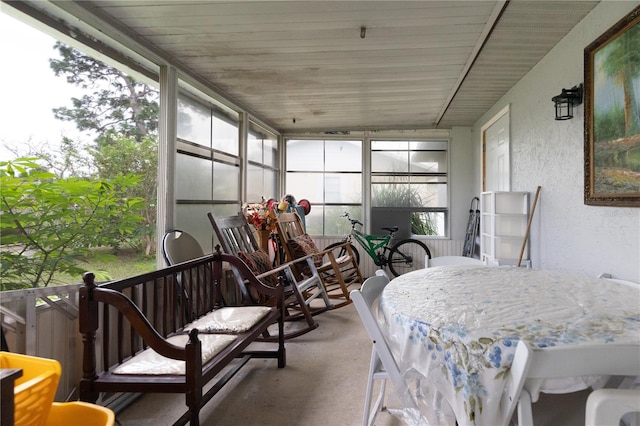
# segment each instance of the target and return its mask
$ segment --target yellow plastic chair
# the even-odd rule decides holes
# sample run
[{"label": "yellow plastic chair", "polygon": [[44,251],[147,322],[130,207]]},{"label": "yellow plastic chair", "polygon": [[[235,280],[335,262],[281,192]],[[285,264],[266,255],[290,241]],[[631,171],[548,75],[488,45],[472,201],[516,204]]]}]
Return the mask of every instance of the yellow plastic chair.
[{"label": "yellow plastic chair", "polygon": [[24,375],[17,379],[14,385],[14,426],[20,426],[45,425],[56,391],[61,373],[61,367],[59,362],[55,360],[5,352],[0,352],[0,367],[22,369]]},{"label": "yellow plastic chair", "polygon": [[99,405],[78,401],[60,403],[54,402],[52,406],[45,426],[68,426],[72,424],[80,424],[84,426],[113,426],[115,423],[115,416],[113,411],[105,407]]},{"label": "yellow plastic chair", "polygon": [[85,426],[113,426],[115,422],[115,415],[110,409],[94,404],[76,401],[62,403],[54,402],[55,395],[61,374],[61,364],[56,360],[0,351],[0,368],[22,369],[23,375],[14,382],[14,426],[58,426],[74,424],[81,424]]}]

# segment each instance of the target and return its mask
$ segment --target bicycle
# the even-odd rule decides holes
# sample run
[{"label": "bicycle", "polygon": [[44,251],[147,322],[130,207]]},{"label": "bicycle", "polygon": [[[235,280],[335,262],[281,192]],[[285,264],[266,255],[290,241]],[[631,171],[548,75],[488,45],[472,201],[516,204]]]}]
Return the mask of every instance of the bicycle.
[{"label": "bicycle", "polygon": [[[403,239],[392,246],[388,245],[398,230],[398,226],[388,227],[383,227],[382,229],[389,232],[389,235],[374,235],[366,234],[356,229],[357,225],[364,226],[359,220],[350,218],[348,211],[340,217],[345,217],[351,222],[351,231],[339,242],[328,245],[325,249],[334,249],[348,241],[359,265],[360,260],[360,256],[352,242],[354,238],[359,244],[372,259],[377,267],[382,268],[386,266],[394,276],[398,276],[410,271],[425,268],[425,256],[432,257],[429,248],[422,242],[414,238]],[[346,250],[343,246],[339,252],[339,256],[345,255]]]}]

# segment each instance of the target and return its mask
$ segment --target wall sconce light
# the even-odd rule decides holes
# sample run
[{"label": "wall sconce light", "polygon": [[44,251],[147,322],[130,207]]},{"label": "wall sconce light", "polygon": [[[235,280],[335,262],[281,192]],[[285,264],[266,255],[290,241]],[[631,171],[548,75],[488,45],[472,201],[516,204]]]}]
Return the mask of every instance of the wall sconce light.
[{"label": "wall sconce light", "polygon": [[555,120],[567,120],[573,118],[573,107],[582,104],[583,98],[583,85],[582,83],[577,86],[572,87],[571,89],[564,89],[563,87],[561,94],[553,97],[552,100],[555,106]]}]

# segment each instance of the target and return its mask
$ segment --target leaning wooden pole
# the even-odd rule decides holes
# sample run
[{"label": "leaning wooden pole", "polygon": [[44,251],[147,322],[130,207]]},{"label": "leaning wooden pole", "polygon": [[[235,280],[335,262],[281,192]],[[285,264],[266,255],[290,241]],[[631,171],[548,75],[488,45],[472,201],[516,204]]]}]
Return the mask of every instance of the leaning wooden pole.
[{"label": "leaning wooden pole", "polygon": [[520,267],[526,245],[529,237],[530,229],[537,202],[541,190],[541,186],[538,186],[535,195],[532,207],[531,213],[529,217],[525,234],[520,252],[519,257],[517,264],[517,267]]}]

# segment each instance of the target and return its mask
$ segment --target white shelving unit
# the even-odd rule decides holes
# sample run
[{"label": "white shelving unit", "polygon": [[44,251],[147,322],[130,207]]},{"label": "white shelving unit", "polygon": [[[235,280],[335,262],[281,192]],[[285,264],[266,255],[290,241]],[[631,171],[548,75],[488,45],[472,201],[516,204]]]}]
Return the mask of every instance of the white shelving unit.
[{"label": "white shelving unit", "polygon": [[[529,214],[529,192],[483,192],[481,196],[481,258],[489,264],[506,265],[516,265],[519,257],[526,231]],[[523,253],[522,266],[530,267],[528,242]]]}]

